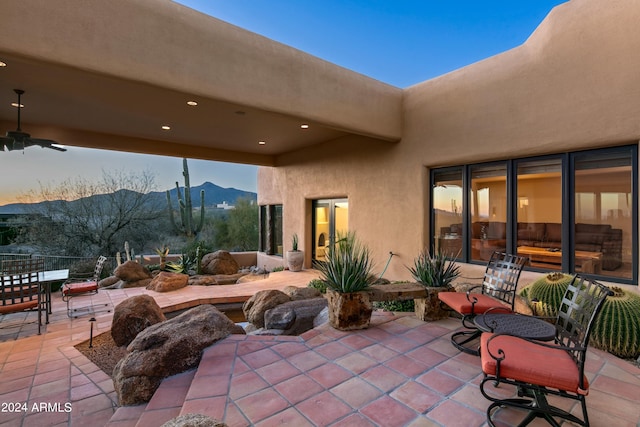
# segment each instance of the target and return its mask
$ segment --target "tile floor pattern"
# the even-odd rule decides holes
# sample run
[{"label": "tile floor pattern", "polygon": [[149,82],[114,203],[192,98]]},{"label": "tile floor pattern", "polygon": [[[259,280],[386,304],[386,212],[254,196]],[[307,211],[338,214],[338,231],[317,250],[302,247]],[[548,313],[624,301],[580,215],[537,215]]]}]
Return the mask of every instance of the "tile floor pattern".
[{"label": "tile floor pattern", "polygon": [[[460,324],[454,319],[429,323],[421,322],[411,315],[376,312],[370,329],[342,333],[325,325],[298,337],[267,337],[231,336],[206,349],[198,368],[166,379],[148,404],[118,409],[111,379],[72,346],[87,339],[89,334],[89,318],[67,319],[63,302],[56,296],[53,302],[54,312],[45,333],[38,336],[34,319],[34,313],[5,316],[0,323],[0,401],[6,411],[0,413],[0,426],[157,426],[180,414],[198,412],[223,420],[230,426],[475,426],[486,426],[485,411],[488,403],[479,392],[478,385],[481,375],[478,357],[460,353],[450,345],[449,336]],[[640,426],[640,368],[598,350],[591,350],[587,367],[591,388],[587,401],[592,426]],[[91,298],[93,303],[104,301],[114,305],[128,297],[142,293],[152,294],[162,307],[185,308],[194,300],[209,302],[238,300],[264,288],[281,288],[289,284],[306,285],[313,273],[302,277],[299,273],[281,272],[264,281],[243,285],[186,289],[165,294],[137,289],[103,292]],[[112,313],[99,313],[96,333],[108,332]],[[500,418],[505,426],[514,425],[521,414],[514,411],[501,411]],[[27,409],[8,407],[13,403],[27,403]],[[531,426],[547,425],[537,419]],[[513,390],[501,389],[496,392],[508,394]],[[47,405],[33,408],[34,403]]]}]

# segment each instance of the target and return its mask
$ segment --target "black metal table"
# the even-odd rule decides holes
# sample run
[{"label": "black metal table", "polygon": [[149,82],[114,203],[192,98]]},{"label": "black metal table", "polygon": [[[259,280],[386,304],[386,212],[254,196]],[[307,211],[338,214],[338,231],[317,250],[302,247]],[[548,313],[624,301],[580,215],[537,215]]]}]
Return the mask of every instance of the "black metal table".
[{"label": "black metal table", "polygon": [[550,323],[535,317],[524,315],[509,313],[487,313],[489,314],[479,315],[474,318],[475,325],[481,330],[486,332],[503,333],[507,333],[521,337],[543,341],[550,341],[554,339],[556,330],[554,325]]}]

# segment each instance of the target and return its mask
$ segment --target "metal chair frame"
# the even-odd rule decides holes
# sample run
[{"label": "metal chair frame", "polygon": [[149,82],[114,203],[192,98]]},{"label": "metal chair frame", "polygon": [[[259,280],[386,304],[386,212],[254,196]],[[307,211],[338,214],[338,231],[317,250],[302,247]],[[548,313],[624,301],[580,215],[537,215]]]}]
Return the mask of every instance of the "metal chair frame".
[{"label": "metal chair frame", "polygon": [[[525,426],[537,418],[544,418],[551,426],[560,427],[555,418],[560,418],[584,426],[589,426],[586,399],[588,392],[588,383],[584,375],[584,369],[589,338],[593,324],[606,298],[611,292],[608,288],[598,282],[580,277],[576,275],[567,290],[561,303],[555,323],[556,333],[554,343],[546,343],[508,335],[509,342],[496,350],[491,351],[490,345],[491,341],[507,334],[494,334],[487,340],[481,356],[484,365],[484,358],[492,358],[496,364],[495,373],[484,372],[484,377],[480,385],[480,389],[484,397],[493,402],[487,409],[487,419],[490,426],[495,426],[492,418],[496,409],[504,407],[513,407],[530,411],[518,426]],[[579,377],[577,378],[578,390],[565,390],[553,388],[544,384],[534,384],[514,378],[508,378],[502,375],[503,365],[509,363],[509,351],[522,346],[525,341],[534,344],[541,350],[547,348],[554,351],[566,351],[577,367]],[[550,404],[547,400],[547,394],[579,401],[582,412],[582,418]],[[519,398],[498,398],[487,393],[486,387],[490,384],[497,388],[500,383],[516,386]],[[516,376],[513,365],[508,367],[512,377]],[[552,375],[552,372],[542,373],[542,376]],[[550,368],[541,367],[542,370],[550,371]],[[532,375],[529,371],[525,375]]]},{"label": "metal chair frame", "polygon": [[[81,313],[86,311],[88,312],[93,311],[93,306],[80,309],[74,309],[70,307],[70,300],[76,297],[97,294],[99,288],[98,286],[104,265],[107,259],[106,257],[101,255],[98,258],[92,275],[88,277],[75,277],[67,279],[60,289],[62,296],[62,300],[67,304],[67,316],[70,317],[77,318]],[[95,284],[95,286],[87,286],[90,284]],[[86,288],[88,290],[81,290]]]},{"label": "metal chair frame", "polygon": [[[464,312],[458,312],[462,317],[462,326],[468,330],[452,333],[451,342],[457,349],[470,354],[479,355],[479,348],[470,348],[469,343],[476,341],[482,333],[472,322],[476,315],[485,313],[486,309],[481,312],[475,309],[478,302],[478,294],[475,290],[480,289],[480,294],[491,297],[496,302],[489,310],[504,310],[508,312],[513,312],[517,286],[522,270],[529,260],[528,258],[497,251],[495,251],[491,256],[486,268],[482,285],[471,287],[466,293],[466,303]],[[456,292],[441,292],[438,296],[444,306],[450,297],[458,297]],[[449,306],[445,308],[452,310]]]},{"label": "metal chair frame", "polygon": [[2,266],[2,271],[0,275],[0,313],[2,315],[24,311],[30,311],[35,310],[38,314],[38,334],[41,335],[42,321],[42,312],[46,310],[46,302],[40,282],[39,275],[44,269],[44,261],[41,259],[30,258],[26,259],[3,261]]}]

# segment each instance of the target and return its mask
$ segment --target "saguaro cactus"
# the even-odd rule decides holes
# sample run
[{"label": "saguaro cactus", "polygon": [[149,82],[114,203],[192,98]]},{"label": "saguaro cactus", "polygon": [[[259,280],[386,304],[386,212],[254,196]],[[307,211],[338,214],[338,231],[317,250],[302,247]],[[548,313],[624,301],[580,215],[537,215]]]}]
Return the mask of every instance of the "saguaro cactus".
[{"label": "saguaro cactus", "polygon": [[169,189],[166,193],[170,220],[176,232],[184,234],[189,238],[194,237],[201,231],[204,221],[205,212],[204,203],[204,189],[200,193],[200,218],[198,224],[196,225],[193,218],[193,208],[192,204],[190,183],[187,159],[183,157],[183,175],[185,184],[184,187],[184,199],[183,197],[178,182],[176,182],[177,197],[179,206],[180,216],[180,226],[174,218]]}]

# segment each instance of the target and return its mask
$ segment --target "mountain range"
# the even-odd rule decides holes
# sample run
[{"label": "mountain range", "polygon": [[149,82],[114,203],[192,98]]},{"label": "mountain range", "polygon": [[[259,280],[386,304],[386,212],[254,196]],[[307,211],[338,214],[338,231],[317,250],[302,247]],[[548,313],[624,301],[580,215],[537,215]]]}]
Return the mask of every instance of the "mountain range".
[{"label": "mountain range", "polygon": [[[191,196],[193,207],[196,208],[200,206],[200,191],[204,189],[205,195],[205,207],[211,208],[226,201],[230,205],[234,205],[238,199],[245,198],[255,201],[257,200],[257,193],[231,188],[224,188],[210,182],[206,182],[198,186],[191,187]],[[25,213],[30,211],[26,208],[32,204],[20,203],[13,203],[0,206],[0,214],[16,214]],[[166,206],[166,191],[160,192],[150,192],[149,195],[152,202],[160,204],[160,206]],[[173,207],[177,205],[177,191],[175,187],[169,191]],[[180,187],[180,190],[184,197],[184,187]],[[89,196],[92,197],[101,198],[102,195]]]}]

